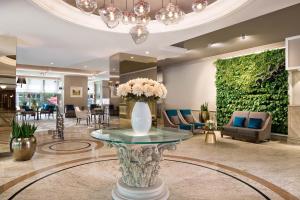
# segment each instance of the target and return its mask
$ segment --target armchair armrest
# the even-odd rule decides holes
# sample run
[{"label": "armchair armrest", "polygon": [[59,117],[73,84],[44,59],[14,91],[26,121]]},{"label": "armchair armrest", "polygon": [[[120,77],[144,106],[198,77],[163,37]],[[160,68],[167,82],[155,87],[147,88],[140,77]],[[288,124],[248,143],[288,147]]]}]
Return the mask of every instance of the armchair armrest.
[{"label": "armchair armrest", "polygon": [[260,140],[270,139],[271,135],[272,119],[271,115],[269,115],[269,116],[266,120],[263,126],[259,131],[259,136],[258,136]]},{"label": "armchair armrest", "polygon": [[178,128],[178,126],[172,123],[168,117],[165,111],[163,111],[163,115],[164,125],[166,127]]}]

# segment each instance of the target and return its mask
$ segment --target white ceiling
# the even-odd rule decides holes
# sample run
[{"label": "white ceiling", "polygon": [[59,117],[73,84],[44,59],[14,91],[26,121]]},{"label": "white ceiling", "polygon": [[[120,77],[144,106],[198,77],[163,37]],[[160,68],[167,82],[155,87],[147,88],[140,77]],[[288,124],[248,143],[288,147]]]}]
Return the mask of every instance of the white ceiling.
[{"label": "white ceiling", "polygon": [[[223,9],[228,2],[244,2],[232,10],[228,9],[212,18],[206,20],[196,21],[191,21],[192,17],[206,19],[203,17],[212,15],[219,7],[210,7],[198,16],[186,16],[186,20],[176,25],[166,27],[153,23],[149,25],[150,35],[147,41],[140,45],[135,45],[132,40],[129,34],[127,34],[129,27],[120,27],[114,30],[103,29],[103,24],[99,16],[91,15],[87,15],[60,0],[0,0],[0,34],[14,36],[18,37],[17,58],[17,64],[59,67],[64,67],[82,69],[87,65],[87,69],[93,69],[99,71],[108,71],[108,57],[119,52],[145,55],[145,51],[150,51],[149,56],[162,58],[177,56],[185,52],[180,49],[170,47],[170,45],[198,36],[256,17],[299,3],[300,0],[218,0],[216,5],[220,6],[224,3]],[[52,7],[39,7],[45,3],[57,2],[56,3],[62,2],[68,6],[62,10]],[[76,22],[69,14],[76,14]],[[89,18],[91,23],[84,24]],[[93,27],[94,22],[97,24]]]}]

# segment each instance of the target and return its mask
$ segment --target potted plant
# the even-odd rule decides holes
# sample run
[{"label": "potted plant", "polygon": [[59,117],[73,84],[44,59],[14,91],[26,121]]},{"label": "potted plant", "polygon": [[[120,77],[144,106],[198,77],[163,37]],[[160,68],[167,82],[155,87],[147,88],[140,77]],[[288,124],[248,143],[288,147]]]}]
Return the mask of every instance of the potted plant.
[{"label": "potted plant", "polygon": [[117,95],[127,101],[132,101],[130,100],[136,101],[132,111],[131,120],[131,124],[134,131],[136,135],[144,135],[148,133],[151,127],[152,121],[152,115],[148,103],[152,101],[157,101],[161,98],[165,98],[167,94],[167,90],[164,85],[156,81],[150,79],[144,78],[138,78],[129,81],[126,83],[120,85],[117,89]]},{"label": "potted plant", "polygon": [[201,110],[199,118],[201,119],[201,121],[205,123],[208,119],[209,120],[208,104],[206,101],[205,103],[201,105]]},{"label": "potted plant", "polygon": [[37,126],[24,122],[21,124],[16,123],[13,119],[12,126],[12,132],[10,144],[10,148],[14,158],[17,161],[23,161],[30,160],[35,152],[37,142],[35,137],[34,134],[37,128]]}]

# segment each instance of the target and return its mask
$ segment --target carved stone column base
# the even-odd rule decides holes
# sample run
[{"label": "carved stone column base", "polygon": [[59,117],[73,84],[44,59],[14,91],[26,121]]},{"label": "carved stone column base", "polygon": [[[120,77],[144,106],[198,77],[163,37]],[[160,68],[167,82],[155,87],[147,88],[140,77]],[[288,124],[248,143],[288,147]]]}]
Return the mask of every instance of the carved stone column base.
[{"label": "carved stone column base", "polygon": [[134,200],[167,200],[169,196],[169,191],[164,182],[159,178],[158,177],[156,184],[152,186],[144,188],[130,187],[123,183],[122,179],[119,179],[116,186],[113,190],[112,192],[112,196],[113,200],[129,200],[127,199]]}]

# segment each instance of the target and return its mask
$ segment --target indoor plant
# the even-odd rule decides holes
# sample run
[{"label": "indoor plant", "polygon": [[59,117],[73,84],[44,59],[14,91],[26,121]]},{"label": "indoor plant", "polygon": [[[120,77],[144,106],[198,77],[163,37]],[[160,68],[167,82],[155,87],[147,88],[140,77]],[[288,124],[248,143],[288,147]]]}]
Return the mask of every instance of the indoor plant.
[{"label": "indoor plant", "polygon": [[128,81],[127,83],[119,85],[117,89],[117,95],[122,98],[126,100],[133,100],[136,102],[133,109],[131,117],[131,124],[133,129],[136,134],[143,135],[149,132],[152,122],[152,117],[150,109],[148,103],[150,101],[156,101],[162,98],[166,98],[167,91],[164,85],[156,81],[150,79],[144,78],[138,78]]},{"label": "indoor plant", "polygon": [[32,157],[35,151],[36,147],[36,139],[34,135],[35,132],[37,128],[37,126],[24,122],[21,124],[19,124],[14,121],[12,123],[12,134],[10,144],[10,148],[14,158],[17,161],[23,161],[30,160]]},{"label": "indoor plant", "polygon": [[208,105],[208,104],[206,101],[205,103],[201,105],[201,110],[199,118],[201,119],[201,121],[205,123],[209,118]]}]

